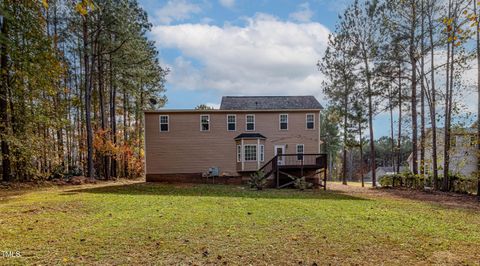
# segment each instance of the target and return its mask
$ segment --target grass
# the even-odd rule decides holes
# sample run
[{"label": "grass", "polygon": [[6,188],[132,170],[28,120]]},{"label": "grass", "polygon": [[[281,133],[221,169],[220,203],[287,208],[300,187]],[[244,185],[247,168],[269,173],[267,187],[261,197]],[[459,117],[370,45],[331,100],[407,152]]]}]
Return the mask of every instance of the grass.
[{"label": "grass", "polygon": [[0,257],[0,264],[101,264],[105,265],[138,264],[246,264],[382,264],[480,264],[480,211],[473,209],[445,207],[438,204],[386,196],[371,196],[338,191],[313,191],[275,190],[254,191],[238,186],[204,185],[179,185],[135,183],[119,185],[94,185],[72,188],[52,188],[13,194],[0,191],[0,251],[19,251],[22,256],[17,258]]}]

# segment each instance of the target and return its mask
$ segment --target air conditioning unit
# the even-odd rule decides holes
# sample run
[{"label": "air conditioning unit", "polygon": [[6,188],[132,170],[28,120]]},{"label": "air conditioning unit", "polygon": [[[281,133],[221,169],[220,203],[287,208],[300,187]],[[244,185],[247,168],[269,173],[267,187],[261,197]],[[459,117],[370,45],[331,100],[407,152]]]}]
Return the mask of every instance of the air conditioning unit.
[{"label": "air conditioning unit", "polygon": [[218,177],[220,172],[218,167],[211,167],[208,169],[208,173],[209,177]]}]

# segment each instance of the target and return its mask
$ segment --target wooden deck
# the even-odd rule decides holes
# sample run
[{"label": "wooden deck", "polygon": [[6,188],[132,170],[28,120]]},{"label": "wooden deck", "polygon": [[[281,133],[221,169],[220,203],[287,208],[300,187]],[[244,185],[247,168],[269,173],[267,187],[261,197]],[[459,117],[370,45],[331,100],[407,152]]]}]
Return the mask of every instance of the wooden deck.
[{"label": "wooden deck", "polygon": [[261,168],[259,170],[264,172],[267,177],[271,176],[273,175],[275,179],[277,188],[282,188],[294,182],[281,183],[282,177],[288,177],[291,181],[296,178],[307,177],[305,173],[312,173],[312,169],[317,171],[313,172],[317,175],[320,169],[323,174],[323,181],[321,185],[319,181],[319,186],[320,186],[326,189],[327,154],[282,154],[274,157]]}]

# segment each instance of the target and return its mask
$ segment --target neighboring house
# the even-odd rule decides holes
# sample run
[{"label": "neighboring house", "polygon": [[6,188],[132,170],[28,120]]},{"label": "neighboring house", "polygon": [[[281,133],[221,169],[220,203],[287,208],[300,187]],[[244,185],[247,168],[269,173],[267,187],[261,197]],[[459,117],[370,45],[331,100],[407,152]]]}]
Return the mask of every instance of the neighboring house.
[{"label": "neighboring house", "polygon": [[[451,174],[469,177],[475,175],[477,168],[477,164],[478,160],[477,156],[476,139],[476,129],[472,128],[466,128],[464,129],[452,129],[451,137],[450,160],[449,168]],[[444,156],[444,129],[437,129],[437,166],[439,176],[443,176]],[[431,130],[428,130],[426,135],[425,154],[425,168],[427,173],[431,174],[433,170],[432,145]],[[410,171],[413,171],[413,157],[411,153],[408,159]],[[417,161],[420,162],[420,143],[418,149]]]},{"label": "neighboring house", "polygon": [[[377,167],[376,170],[376,178],[377,182],[381,182],[379,181],[385,176],[391,175],[398,174],[396,170],[398,168],[394,167]],[[369,171],[365,176],[364,181],[367,182],[371,182],[372,180],[372,171]],[[409,168],[401,166],[400,169],[399,173],[408,172],[409,170]]]},{"label": "neighboring house", "polygon": [[[218,169],[218,175],[226,177],[234,177],[236,181],[241,182],[241,176],[245,177],[263,167],[270,174],[271,160],[276,155],[284,155],[276,157],[279,165],[301,164],[303,173],[303,166],[313,165],[318,156],[310,158],[306,154],[319,155],[320,151],[320,131],[319,118],[322,107],[318,101],[312,96],[248,96],[242,97],[224,96],[219,110],[169,110],[145,111],[145,137],[146,175],[147,181],[190,181],[200,180],[210,168]],[[284,154],[296,154],[296,156],[288,156]]]}]

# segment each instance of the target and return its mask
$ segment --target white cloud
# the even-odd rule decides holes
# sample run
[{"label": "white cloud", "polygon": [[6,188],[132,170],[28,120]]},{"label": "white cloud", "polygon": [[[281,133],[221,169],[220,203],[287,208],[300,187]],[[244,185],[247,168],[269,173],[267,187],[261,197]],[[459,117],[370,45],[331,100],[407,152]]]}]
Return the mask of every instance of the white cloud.
[{"label": "white cloud", "polygon": [[221,27],[213,25],[201,24],[161,25],[153,27],[152,34],[160,48],[175,48],[181,51],[181,56],[177,58],[171,67],[172,72],[167,81],[173,86],[180,89],[197,90],[216,90],[219,94],[250,95],[304,95],[308,94],[320,96],[323,77],[316,67],[317,60],[322,58],[328,39],[329,29],[318,23],[296,23],[280,20],[267,14],[258,14],[252,18],[247,18],[244,26],[225,25]]},{"label": "white cloud", "polygon": [[198,14],[202,11],[199,5],[190,3],[185,0],[169,0],[164,6],[156,11],[155,14],[154,20],[162,24],[169,24],[175,21],[180,21],[188,19],[194,14]]},{"label": "white cloud", "polygon": [[219,3],[223,6],[229,8],[233,8],[235,4],[235,0],[219,0]]},{"label": "white cloud", "polygon": [[290,14],[289,17],[291,19],[295,21],[302,22],[309,22],[311,19],[313,15],[313,11],[310,8],[310,6],[308,2],[304,3],[299,5],[296,12]]}]

